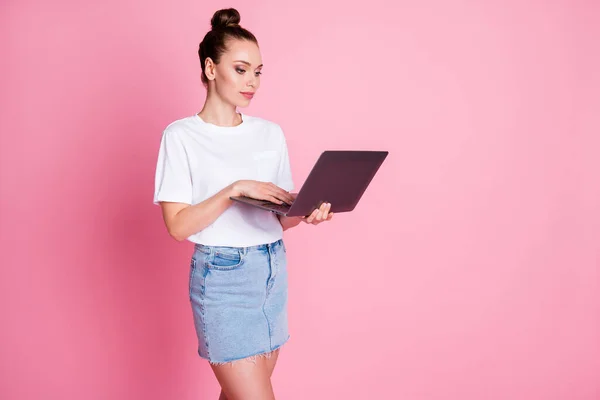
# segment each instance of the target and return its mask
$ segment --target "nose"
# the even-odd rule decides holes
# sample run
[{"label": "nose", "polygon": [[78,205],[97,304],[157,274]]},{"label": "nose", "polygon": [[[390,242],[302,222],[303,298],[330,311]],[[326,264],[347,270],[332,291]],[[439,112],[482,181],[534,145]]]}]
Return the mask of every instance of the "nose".
[{"label": "nose", "polygon": [[247,86],[254,88],[256,83],[256,78],[253,73],[247,82]]}]

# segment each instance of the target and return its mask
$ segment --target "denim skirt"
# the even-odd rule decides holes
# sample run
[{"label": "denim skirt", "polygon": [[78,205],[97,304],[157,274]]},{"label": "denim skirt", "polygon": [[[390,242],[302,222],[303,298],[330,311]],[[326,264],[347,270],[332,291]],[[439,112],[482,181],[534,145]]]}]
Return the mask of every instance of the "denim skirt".
[{"label": "denim skirt", "polygon": [[288,281],[286,251],[284,243],[281,239],[272,243],[246,247],[207,246],[200,244],[195,244],[191,262],[189,280],[189,292],[198,344],[198,354],[212,364],[223,364],[247,358],[254,361],[257,356],[268,356],[289,340],[287,309]]}]

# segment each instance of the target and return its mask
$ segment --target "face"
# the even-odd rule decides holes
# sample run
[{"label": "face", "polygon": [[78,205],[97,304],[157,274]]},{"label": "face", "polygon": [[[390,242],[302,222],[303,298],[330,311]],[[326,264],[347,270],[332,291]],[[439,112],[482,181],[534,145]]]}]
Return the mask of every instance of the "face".
[{"label": "face", "polygon": [[230,40],[227,44],[228,50],[221,57],[219,64],[215,65],[211,62],[206,68],[206,74],[209,81],[214,83],[214,88],[218,94],[222,99],[235,106],[242,107],[248,106],[253,96],[260,86],[260,76],[262,68],[262,60],[259,48],[255,43],[243,40]]}]

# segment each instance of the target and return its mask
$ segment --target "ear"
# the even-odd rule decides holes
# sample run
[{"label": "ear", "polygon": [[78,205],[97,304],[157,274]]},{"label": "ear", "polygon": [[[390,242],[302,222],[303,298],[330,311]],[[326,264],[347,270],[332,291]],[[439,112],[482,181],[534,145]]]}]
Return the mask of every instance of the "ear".
[{"label": "ear", "polygon": [[208,80],[214,80],[215,78],[216,67],[214,61],[209,57],[208,56],[205,60],[205,74]]}]

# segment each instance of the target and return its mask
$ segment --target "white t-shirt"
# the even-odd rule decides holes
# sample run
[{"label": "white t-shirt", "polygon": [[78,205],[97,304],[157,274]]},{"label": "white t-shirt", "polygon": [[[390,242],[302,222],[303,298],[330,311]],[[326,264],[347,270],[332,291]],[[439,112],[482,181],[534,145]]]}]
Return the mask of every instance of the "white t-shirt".
[{"label": "white t-shirt", "polygon": [[[163,133],[159,150],[155,179],[154,205],[163,201],[184,203],[195,205],[210,197],[237,180],[254,180],[273,183],[287,191],[294,190],[285,136],[280,126],[272,122],[240,113],[243,123],[233,127],[222,127],[203,121],[197,114],[177,120],[168,125]],[[192,242],[213,246],[229,246],[242,247],[275,242],[283,237],[283,230],[276,214],[255,207],[235,202],[210,225],[186,239]]]}]

